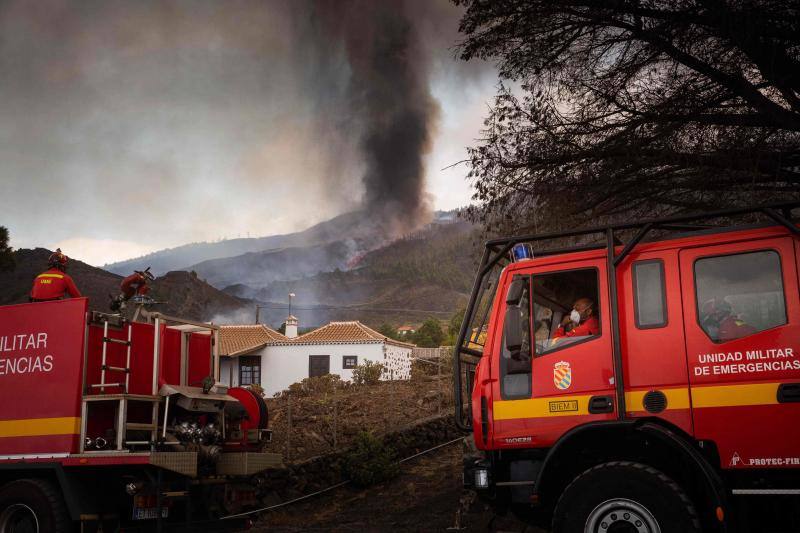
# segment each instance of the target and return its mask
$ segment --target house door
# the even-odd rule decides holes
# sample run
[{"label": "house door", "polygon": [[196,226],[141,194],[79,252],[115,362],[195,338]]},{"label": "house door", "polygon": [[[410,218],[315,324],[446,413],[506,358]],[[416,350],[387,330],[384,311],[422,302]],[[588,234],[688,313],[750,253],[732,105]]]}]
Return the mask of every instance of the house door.
[{"label": "house door", "polygon": [[330,356],[326,355],[311,355],[309,358],[309,377],[323,376],[329,374],[330,368]]},{"label": "house door", "polygon": [[681,250],[680,258],[688,366],[696,439],[713,441],[717,445],[722,468],[800,467],[800,402],[781,391],[800,381],[800,307],[796,266],[792,240],[787,237],[723,244],[716,246]]}]

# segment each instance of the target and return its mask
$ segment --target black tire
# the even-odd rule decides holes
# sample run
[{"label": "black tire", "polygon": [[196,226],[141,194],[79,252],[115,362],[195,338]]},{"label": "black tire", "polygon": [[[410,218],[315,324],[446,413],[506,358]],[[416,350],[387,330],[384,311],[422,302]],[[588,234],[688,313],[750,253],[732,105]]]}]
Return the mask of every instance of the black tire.
[{"label": "black tire", "polygon": [[659,533],[699,533],[701,529],[695,508],[680,486],[660,471],[640,463],[619,461],[600,464],[580,474],[569,484],[560,496],[553,515],[553,533],[606,533],[610,532]]},{"label": "black tire", "polygon": [[0,533],[68,533],[72,527],[65,504],[59,489],[49,481],[37,479],[22,479],[7,483],[0,490]]}]

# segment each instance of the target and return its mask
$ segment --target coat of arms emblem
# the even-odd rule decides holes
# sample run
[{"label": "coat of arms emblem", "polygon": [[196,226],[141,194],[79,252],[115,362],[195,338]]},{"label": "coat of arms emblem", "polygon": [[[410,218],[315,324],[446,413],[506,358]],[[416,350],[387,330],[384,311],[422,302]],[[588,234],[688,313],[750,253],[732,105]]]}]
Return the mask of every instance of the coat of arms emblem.
[{"label": "coat of arms emblem", "polygon": [[564,391],[570,387],[572,379],[572,374],[569,362],[561,361],[554,364],[554,368],[553,372],[554,376],[554,383],[557,388]]}]

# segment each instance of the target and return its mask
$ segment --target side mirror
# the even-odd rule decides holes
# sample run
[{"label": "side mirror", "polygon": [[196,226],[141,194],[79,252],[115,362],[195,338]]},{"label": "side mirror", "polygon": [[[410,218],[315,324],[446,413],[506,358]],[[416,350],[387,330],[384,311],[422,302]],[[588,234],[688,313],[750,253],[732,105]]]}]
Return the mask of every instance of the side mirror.
[{"label": "side mirror", "polygon": [[[529,366],[530,358],[528,354],[523,358],[521,352],[524,336],[524,328],[528,327],[528,323],[523,323],[523,313],[520,307],[529,285],[527,277],[520,277],[513,280],[508,289],[506,297],[506,308],[504,324],[504,348],[510,355],[508,373],[523,373],[530,372]],[[515,368],[521,364],[521,368]]]},{"label": "side mirror", "polygon": [[506,301],[507,306],[518,306],[528,285],[528,280],[525,278],[517,278],[512,281],[509,287],[507,294]]},{"label": "side mirror", "polygon": [[504,331],[505,347],[513,359],[518,359],[522,343],[522,333],[521,314],[519,308],[514,305],[509,305],[506,310],[504,324]]},{"label": "side mirror", "polygon": [[509,286],[506,297],[506,310],[504,324],[504,331],[505,347],[513,359],[518,359],[522,343],[522,323],[519,305],[528,286],[528,278],[519,277],[514,279]]}]

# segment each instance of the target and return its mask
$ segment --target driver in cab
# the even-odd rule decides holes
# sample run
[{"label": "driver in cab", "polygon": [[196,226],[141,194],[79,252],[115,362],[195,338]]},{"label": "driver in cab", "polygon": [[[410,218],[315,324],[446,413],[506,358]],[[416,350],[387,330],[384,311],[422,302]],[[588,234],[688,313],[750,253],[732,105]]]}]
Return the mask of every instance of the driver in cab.
[{"label": "driver in cab", "polygon": [[555,343],[565,338],[577,338],[593,336],[600,333],[599,322],[593,310],[594,302],[588,298],[580,298],[573,303],[573,308],[569,315],[565,316],[560,325],[553,336],[552,342]]}]

